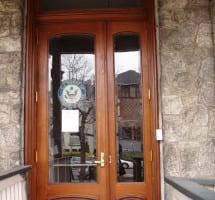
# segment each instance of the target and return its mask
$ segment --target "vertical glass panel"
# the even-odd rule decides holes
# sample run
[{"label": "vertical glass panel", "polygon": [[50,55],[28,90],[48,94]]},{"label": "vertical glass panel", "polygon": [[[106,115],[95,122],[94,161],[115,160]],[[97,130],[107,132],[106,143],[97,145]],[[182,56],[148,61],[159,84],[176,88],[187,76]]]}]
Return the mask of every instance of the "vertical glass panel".
[{"label": "vertical glass panel", "polygon": [[140,182],[144,180],[143,168],[144,164],[143,151],[143,124],[142,126],[143,119],[142,100],[141,69],[139,35],[132,33],[123,33],[115,35],[114,40],[115,50],[114,54],[115,62],[115,68],[116,108],[116,131],[117,129],[116,138],[118,150],[117,153],[118,162],[117,164],[118,174],[118,182]]},{"label": "vertical glass panel", "polygon": [[49,128],[49,182],[55,183],[72,182],[79,182],[96,181],[96,166],[94,162],[96,155],[95,151],[96,147],[96,124],[95,101],[95,66],[94,43],[94,37],[87,35],[67,35],[53,38],[49,42]]},{"label": "vertical glass panel", "polygon": [[144,0],[89,0],[91,1],[87,0],[59,0],[41,0],[42,4],[42,10],[46,11],[61,10],[65,10],[84,9],[90,9],[109,8],[138,8],[142,7],[143,1]]}]

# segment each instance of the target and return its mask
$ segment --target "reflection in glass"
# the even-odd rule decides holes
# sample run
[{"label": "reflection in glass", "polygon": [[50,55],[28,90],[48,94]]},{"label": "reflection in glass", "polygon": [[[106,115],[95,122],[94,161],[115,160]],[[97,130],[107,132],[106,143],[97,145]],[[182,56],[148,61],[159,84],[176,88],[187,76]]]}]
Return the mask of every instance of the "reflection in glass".
[{"label": "reflection in glass", "polygon": [[117,166],[118,172],[118,182],[139,182],[144,180],[143,168],[144,164],[143,157],[143,134],[142,117],[143,109],[142,111],[141,74],[140,54],[139,41],[139,37],[137,34],[129,33],[124,33],[122,34],[115,35],[114,41],[115,47],[114,57],[115,59],[115,75],[116,79],[115,83],[116,93],[116,129],[117,131],[116,138],[118,150],[117,154],[118,158],[118,162]]},{"label": "reflection in glass", "polygon": [[94,39],[92,36],[84,35],[68,35],[50,39],[49,52],[49,182],[55,183],[70,182],[96,181],[96,166],[94,162],[96,155],[96,125],[95,102],[95,59],[93,47]]}]

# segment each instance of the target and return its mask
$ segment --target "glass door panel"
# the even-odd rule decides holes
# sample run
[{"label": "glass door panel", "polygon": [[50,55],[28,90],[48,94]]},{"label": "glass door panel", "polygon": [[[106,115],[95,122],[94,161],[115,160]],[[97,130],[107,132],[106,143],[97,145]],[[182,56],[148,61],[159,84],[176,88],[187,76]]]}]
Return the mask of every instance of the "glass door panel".
[{"label": "glass door panel", "polygon": [[95,94],[95,67],[94,42],[94,37],[87,35],[65,35],[52,38],[49,41],[49,80],[48,84],[49,96],[49,165],[49,183],[56,183],[70,182],[74,183],[81,182],[96,181],[96,164],[94,163],[96,156],[96,114],[95,107],[96,103]]},{"label": "glass door panel", "polygon": [[114,68],[115,72],[116,104],[116,138],[118,150],[117,155],[118,182],[139,182],[144,180],[143,169],[143,132],[142,115],[143,111],[142,106],[142,86],[141,81],[142,77],[141,72],[140,47],[139,39],[139,35],[132,33],[122,33],[114,36],[114,56],[115,66]]}]

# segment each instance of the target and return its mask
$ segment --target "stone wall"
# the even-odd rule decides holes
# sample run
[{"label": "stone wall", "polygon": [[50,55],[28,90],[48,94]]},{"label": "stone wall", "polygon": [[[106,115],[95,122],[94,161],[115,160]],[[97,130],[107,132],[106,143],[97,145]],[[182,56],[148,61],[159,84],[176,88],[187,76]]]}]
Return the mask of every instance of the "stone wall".
[{"label": "stone wall", "polygon": [[161,65],[161,95],[160,99],[162,102],[162,121],[164,133],[164,171],[166,176],[195,177],[206,177],[211,176],[215,177],[215,69],[212,39],[212,28],[211,24],[209,0],[182,0],[178,1],[172,0],[158,0],[159,20],[159,31],[160,43],[159,50]]},{"label": "stone wall", "polygon": [[18,165],[22,162],[23,146],[22,142],[23,132],[23,74],[22,51],[23,22],[22,12],[23,12],[23,0],[0,0],[0,106],[0,171],[12,168]]},{"label": "stone wall", "polygon": [[210,11],[212,24],[212,28],[213,40],[214,54],[214,61],[215,59],[215,0],[210,0]]},{"label": "stone wall", "polygon": [[167,193],[165,200],[192,200],[192,199],[186,196],[171,186],[169,185],[167,185],[166,188],[166,195]]}]

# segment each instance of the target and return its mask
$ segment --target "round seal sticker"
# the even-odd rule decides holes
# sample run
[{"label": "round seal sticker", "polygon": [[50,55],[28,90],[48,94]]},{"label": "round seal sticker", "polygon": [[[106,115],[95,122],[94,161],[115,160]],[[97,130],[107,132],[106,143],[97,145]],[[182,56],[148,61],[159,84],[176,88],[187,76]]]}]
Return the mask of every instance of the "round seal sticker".
[{"label": "round seal sticker", "polygon": [[77,107],[78,104],[82,101],[86,99],[86,90],[85,88],[80,82],[72,80],[65,80],[67,81],[63,81],[59,89],[58,90],[58,96],[61,103],[61,105],[66,106],[64,107],[70,108]]}]

